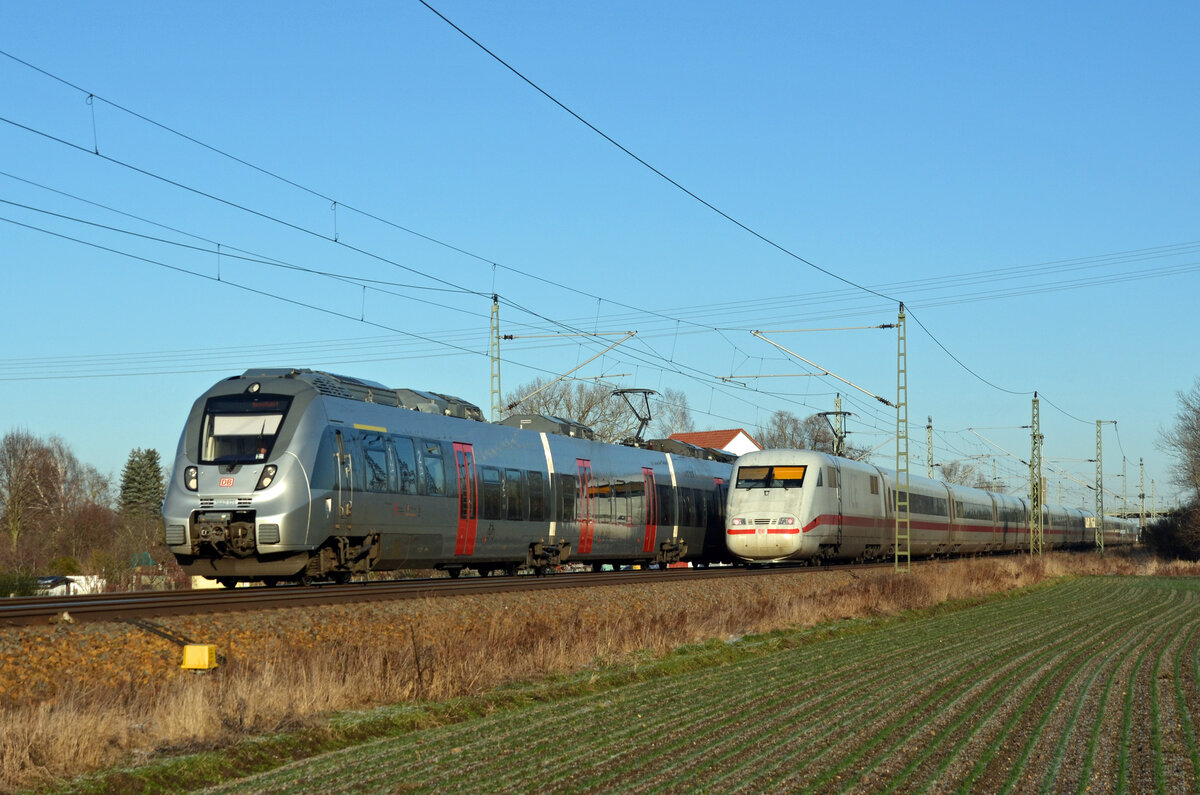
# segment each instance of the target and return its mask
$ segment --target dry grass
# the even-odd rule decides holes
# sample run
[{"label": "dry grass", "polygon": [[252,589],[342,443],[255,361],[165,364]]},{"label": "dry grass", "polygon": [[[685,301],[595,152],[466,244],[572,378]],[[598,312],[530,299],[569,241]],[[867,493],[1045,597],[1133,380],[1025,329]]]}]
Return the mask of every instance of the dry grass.
[{"label": "dry grass", "polygon": [[[320,717],[334,711],[418,700],[437,700],[484,692],[506,683],[641,659],[690,643],[857,618],[892,615],[953,600],[974,599],[1072,575],[1123,574],[1197,576],[1200,565],[1166,564],[1139,557],[1053,554],[1034,562],[1026,556],[956,561],[916,567],[910,575],[832,571],[687,584],[636,585],[526,594],[271,611],[267,613],[180,618],[166,623],[183,634],[216,642],[229,663],[204,676],[179,671],[177,649],[124,627],[93,631],[40,630],[41,636],[0,634],[0,649],[6,652],[0,692],[10,693],[0,709],[0,790],[30,787],[164,751],[217,746],[252,735],[317,724]],[[100,637],[102,631],[110,654],[139,670],[83,676],[47,672],[44,659],[78,660]],[[56,653],[26,662],[28,681],[38,681],[37,696],[22,698],[21,673],[13,669],[17,641]]]}]

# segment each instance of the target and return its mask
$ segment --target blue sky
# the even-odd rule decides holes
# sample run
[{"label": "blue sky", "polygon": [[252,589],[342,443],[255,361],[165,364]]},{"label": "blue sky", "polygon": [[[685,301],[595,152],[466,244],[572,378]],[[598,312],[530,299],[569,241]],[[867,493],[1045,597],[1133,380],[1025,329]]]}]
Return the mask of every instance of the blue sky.
[{"label": "blue sky", "polygon": [[[1139,456],[1163,504],[1175,491],[1154,440],[1199,374],[1194,303],[1200,285],[1197,5],[1188,3],[430,3],[517,71],[636,155],[761,237],[749,233],[678,189],[576,120],[417,1],[326,5],[289,3],[8,3],[0,8],[0,427],[66,438],[81,459],[118,474],[131,448],[156,447],[169,460],[190,403],[210,384],[253,365],[326,368],[392,385],[453,393],[489,408],[488,316],[494,291],[504,333],[625,332],[638,336],[578,372],[609,383],[684,391],[699,428],[757,427],[779,408],[802,415],[831,409],[842,391],[854,443],[879,448],[877,464],[893,464],[895,412],[827,377],[725,380],[721,376],[812,372],[750,331],[862,326],[896,321],[898,300],[908,306],[908,385],[914,471],[923,472],[927,415],[935,426],[935,460],[968,459],[1019,488],[1034,389],[1041,402],[1051,498],[1061,472],[1093,483],[1096,419],[1118,421],[1104,430],[1106,486],[1121,494],[1121,456],[1136,494]],[[821,366],[892,400],[897,391],[894,330],[778,334],[769,336]],[[515,339],[503,347],[504,391],[586,361],[616,337]],[[1062,476],[1063,502],[1093,504],[1078,481]]]}]

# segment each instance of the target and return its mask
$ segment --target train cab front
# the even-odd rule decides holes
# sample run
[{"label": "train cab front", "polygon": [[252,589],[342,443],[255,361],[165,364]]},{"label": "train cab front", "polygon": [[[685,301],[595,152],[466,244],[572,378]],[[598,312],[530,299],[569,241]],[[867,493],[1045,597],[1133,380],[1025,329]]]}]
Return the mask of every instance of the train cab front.
[{"label": "train cab front", "polygon": [[746,562],[765,563],[806,558],[805,541],[801,520],[803,488],[807,465],[739,465],[734,474],[734,487],[730,493],[727,511],[726,543],[730,553]]},{"label": "train cab front", "polygon": [[307,480],[293,455],[286,455],[285,423],[295,396],[284,394],[269,394],[256,383],[238,384],[233,394],[209,394],[197,402],[184,433],[163,510],[167,544],[185,571],[227,583],[266,577],[285,578],[295,576],[307,564],[308,554],[288,542],[307,535],[309,491]]}]

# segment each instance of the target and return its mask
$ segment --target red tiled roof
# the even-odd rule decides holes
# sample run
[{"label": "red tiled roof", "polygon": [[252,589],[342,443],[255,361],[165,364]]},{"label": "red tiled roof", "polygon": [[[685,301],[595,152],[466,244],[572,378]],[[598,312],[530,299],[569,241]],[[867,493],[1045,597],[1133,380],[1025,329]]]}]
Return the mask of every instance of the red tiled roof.
[{"label": "red tiled roof", "polygon": [[678,433],[670,435],[669,439],[681,441],[700,447],[722,450],[740,434],[744,434],[747,438],[757,446],[762,447],[747,432],[740,429],[706,431],[702,432]]}]

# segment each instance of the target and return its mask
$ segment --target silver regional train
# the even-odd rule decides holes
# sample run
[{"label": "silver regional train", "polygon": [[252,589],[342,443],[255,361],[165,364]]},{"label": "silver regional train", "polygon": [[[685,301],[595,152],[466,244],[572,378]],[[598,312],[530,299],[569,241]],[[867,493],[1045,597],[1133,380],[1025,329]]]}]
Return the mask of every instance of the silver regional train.
[{"label": "silver regional train", "polygon": [[[738,560],[756,563],[792,561],[877,559],[894,555],[896,472],[823,453],[799,450],[766,450],[747,454],[737,458],[726,510],[728,548]],[[1030,506],[1026,499],[919,477],[909,476],[910,553],[912,557],[1028,550],[1030,539]],[[1043,505],[1043,548],[1095,546],[1094,514],[1086,510]],[[1137,522],[1105,517],[1103,538],[1106,548],[1134,544],[1138,529]]]},{"label": "silver regional train", "polygon": [[566,561],[590,564],[715,563],[733,560],[724,544],[724,505],[733,456],[669,441],[608,444],[592,440],[590,430],[578,423],[525,414],[488,424],[476,406],[446,395],[401,389],[311,370],[252,370],[217,383],[194,403],[181,437],[163,508],[167,545],[185,571],[232,586],[240,582],[343,580],[372,570],[441,569],[456,577],[465,567],[487,574],[527,567],[540,571]]}]

